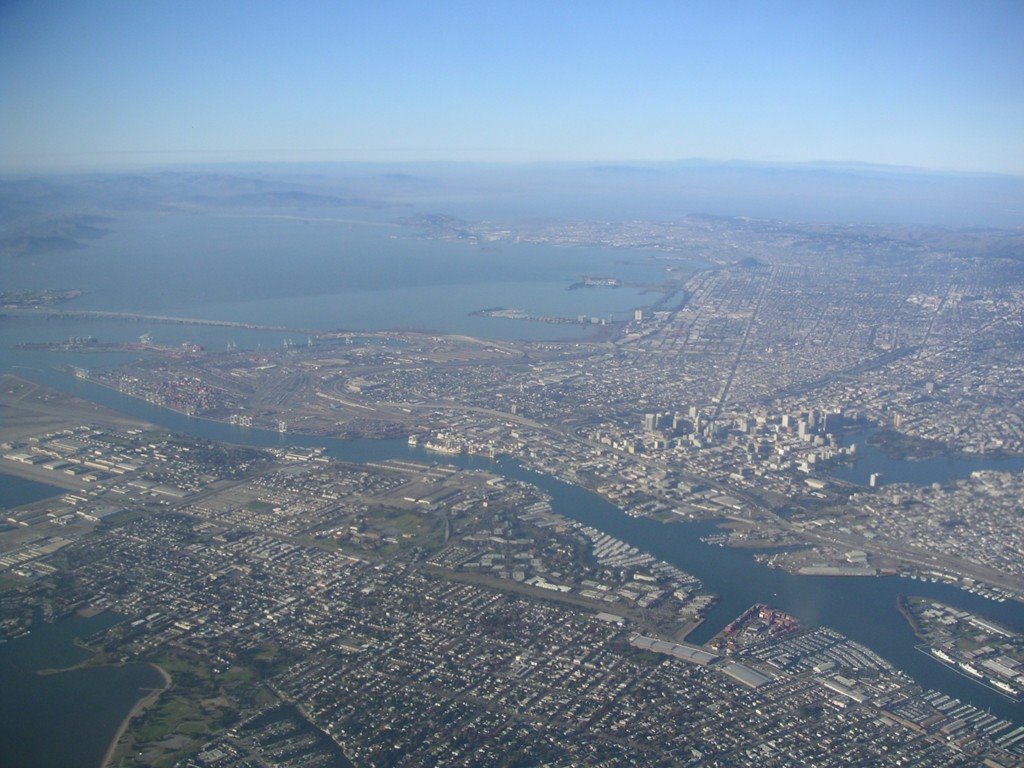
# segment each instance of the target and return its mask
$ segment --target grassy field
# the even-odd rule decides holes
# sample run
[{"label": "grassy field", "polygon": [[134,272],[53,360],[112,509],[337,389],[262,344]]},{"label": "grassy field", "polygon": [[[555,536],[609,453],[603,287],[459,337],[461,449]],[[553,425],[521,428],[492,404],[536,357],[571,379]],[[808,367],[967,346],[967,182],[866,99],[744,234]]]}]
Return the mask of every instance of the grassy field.
[{"label": "grassy field", "polygon": [[138,720],[132,723],[126,735],[128,739],[115,757],[113,765],[126,767],[144,765],[159,768],[171,766],[235,722],[238,717],[238,700],[252,698],[257,694],[256,673],[245,667],[236,667],[218,675],[206,664],[182,655],[170,653],[152,659],[172,677],[173,685]]},{"label": "grassy field", "polygon": [[271,503],[257,500],[247,502],[246,508],[255,512],[266,513],[272,512],[276,505]]}]

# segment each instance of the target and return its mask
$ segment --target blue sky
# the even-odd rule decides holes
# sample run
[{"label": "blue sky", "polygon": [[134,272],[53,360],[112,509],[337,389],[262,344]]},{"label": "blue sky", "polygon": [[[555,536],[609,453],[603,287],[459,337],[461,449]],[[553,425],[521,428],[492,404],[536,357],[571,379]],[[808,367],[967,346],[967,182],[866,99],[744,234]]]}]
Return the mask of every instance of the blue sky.
[{"label": "blue sky", "polygon": [[3,0],[0,4],[0,168],[117,167],[183,162],[339,160],[608,161],[714,160],[870,162],[955,170],[1024,174],[1024,1],[921,2],[571,2],[287,2]]}]

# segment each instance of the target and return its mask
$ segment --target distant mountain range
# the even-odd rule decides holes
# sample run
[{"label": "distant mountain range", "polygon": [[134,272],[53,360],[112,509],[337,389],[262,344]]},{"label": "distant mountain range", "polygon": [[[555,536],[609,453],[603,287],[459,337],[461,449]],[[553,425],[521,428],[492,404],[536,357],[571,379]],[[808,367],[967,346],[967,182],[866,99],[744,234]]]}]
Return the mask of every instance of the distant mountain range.
[{"label": "distant mountain range", "polygon": [[570,163],[498,164],[450,163],[383,164],[357,163],[188,166],[143,172],[0,176],[0,256],[34,255],[80,247],[108,231],[109,216],[142,211],[177,211],[267,214],[277,212],[314,218],[351,217],[356,210],[370,217],[439,214],[474,220],[562,219],[567,220],[670,220],[692,214],[747,217],[809,223],[842,223],[1024,229],[1024,177],[949,172],[857,163],[766,163],[685,160],[661,163]]}]

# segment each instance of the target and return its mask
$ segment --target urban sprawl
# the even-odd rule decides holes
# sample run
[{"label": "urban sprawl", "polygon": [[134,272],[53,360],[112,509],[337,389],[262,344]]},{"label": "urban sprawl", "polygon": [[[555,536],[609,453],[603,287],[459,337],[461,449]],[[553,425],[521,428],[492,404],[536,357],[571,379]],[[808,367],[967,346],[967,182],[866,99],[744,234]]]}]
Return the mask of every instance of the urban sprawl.
[{"label": "urban sprawl", "polygon": [[[717,599],[698,578],[598,529],[560,515],[543,489],[493,469],[453,465],[451,455],[511,456],[523,467],[587,489],[629,514],[669,525],[702,518],[722,523],[708,542],[750,548],[763,563],[809,578],[910,576],[947,582],[997,601],[1024,600],[1024,472],[985,470],[927,486],[894,482],[878,471],[862,486],[835,476],[870,445],[900,462],[931,457],[986,458],[1024,455],[1024,261],[1004,255],[1020,244],[1006,233],[821,226],[698,217],[667,223],[490,224],[427,216],[412,222],[424,237],[644,249],[663,277],[631,319],[531,317],[513,308],[480,308],[509,323],[556,322],[592,326],[593,335],[562,342],[502,342],[408,331],[298,333],[278,350],[165,348],[147,334],[142,359],[114,369],[75,369],[82,378],[181,413],[285,434],[280,448],[238,447],[165,432],[8,375],[2,379],[2,470],[64,488],[64,494],[8,511],[0,532],[0,634],[7,639],[29,632],[37,618],[108,612],[124,619],[87,641],[95,664],[147,661],[166,671],[168,686],[120,733],[111,764],[211,768],[272,765],[659,766],[1019,766],[1024,758],[1024,726],[921,686],[877,654],[828,627],[811,627],[770,605],[755,604],[702,646],[685,641]],[[1012,701],[1024,696],[1024,637],[984,617],[909,594],[899,605],[927,654]],[[288,436],[397,438],[430,452],[436,461],[396,459],[356,463],[335,459],[319,448],[288,447]],[[38,346],[42,351],[117,347],[88,336]],[[572,290],[618,290],[616,277],[582,276]],[[48,312],[49,302],[32,299],[29,312]]]}]

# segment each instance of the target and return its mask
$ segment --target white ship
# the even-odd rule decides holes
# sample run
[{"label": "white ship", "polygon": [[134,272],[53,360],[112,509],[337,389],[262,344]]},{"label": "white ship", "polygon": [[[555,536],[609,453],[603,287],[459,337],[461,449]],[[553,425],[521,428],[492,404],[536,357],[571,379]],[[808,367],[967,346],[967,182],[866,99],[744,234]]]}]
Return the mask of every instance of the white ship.
[{"label": "white ship", "polygon": [[984,675],[975,667],[965,662],[960,662],[959,665],[963,670],[976,677],[984,679]]}]

